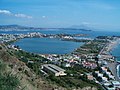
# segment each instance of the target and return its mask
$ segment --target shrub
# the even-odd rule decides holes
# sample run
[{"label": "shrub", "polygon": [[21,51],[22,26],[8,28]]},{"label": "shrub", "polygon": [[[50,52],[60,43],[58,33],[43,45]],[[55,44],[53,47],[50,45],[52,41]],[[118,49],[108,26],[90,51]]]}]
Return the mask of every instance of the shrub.
[{"label": "shrub", "polygon": [[0,45],[0,50],[2,50],[2,47]]},{"label": "shrub", "polygon": [[6,64],[4,64],[0,59],[0,90],[15,90],[18,85],[19,85],[19,81],[17,77],[15,75],[11,75],[13,74],[7,72],[6,69]]}]

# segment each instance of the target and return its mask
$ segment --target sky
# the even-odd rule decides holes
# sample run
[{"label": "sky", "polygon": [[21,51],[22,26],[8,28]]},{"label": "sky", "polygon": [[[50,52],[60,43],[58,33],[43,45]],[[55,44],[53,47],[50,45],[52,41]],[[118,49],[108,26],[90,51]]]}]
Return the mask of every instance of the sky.
[{"label": "sky", "polygon": [[77,26],[91,28],[103,30],[120,30],[120,0],[0,0],[0,25],[16,24],[25,26],[44,27],[73,27]]}]

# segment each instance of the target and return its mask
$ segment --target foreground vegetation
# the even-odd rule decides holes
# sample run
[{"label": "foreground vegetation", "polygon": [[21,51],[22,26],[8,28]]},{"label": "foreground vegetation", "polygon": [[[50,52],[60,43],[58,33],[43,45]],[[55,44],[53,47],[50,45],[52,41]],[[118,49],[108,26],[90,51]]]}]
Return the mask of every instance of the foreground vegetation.
[{"label": "foreground vegetation", "polygon": [[88,80],[86,75],[85,74],[86,72],[90,72],[91,70],[88,69],[88,70],[84,68],[80,67],[76,65],[77,66],[75,66],[72,68],[66,68],[66,70],[67,76],[57,77],[56,77],[53,75],[47,76],[46,78],[49,82],[59,85],[57,86],[61,86],[67,88],[69,90],[70,89],[71,90],[72,87],[72,89],[76,88],[77,89],[87,87],[96,87],[97,89],[98,90],[103,90],[101,86],[100,85],[95,83],[94,81]]},{"label": "foreground vegetation", "polygon": [[0,60],[0,90],[16,90],[20,83],[19,84],[19,80],[14,74],[13,76],[11,72],[7,72],[6,68],[7,70],[7,65],[3,63],[1,59]]},{"label": "foreground vegetation", "polygon": [[98,40],[94,40],[86,43],[75,51],[74,53],[85,54],[93,54],[98,55],[98,54],[103,47],[106,43],[107,41]]},{"label": "foreground vegetation", "polygon": [[[88,80],[87,77],[88,76],[81,76],[81,74],[85,74],[86,72],[90,73],[88,72],[92,72],[92,70],[84,68],[82,66],[80,67],[79,65],[75,65],[71,68],[67,68],[61,67],[64,68],[66,70],[67,76],[61,77],[56,77],[53,75],[45,75],[44,77],[43,72],[42,74],[40,70],[41,66],[42,65],[48,63],[53,63],[51,62],[47,59],[40,56],[36,54],[30,53],[23,51],[19,50],[21,51],[12,51],[17,58],[19,58],[19,60],[25,63],[26,63],[27,66],[33,70],[36,74],[40,76],[45,80],[47,80],[50,84],[57,85],[57,86],[66,88],[67,90],[71,89],[70,90],[75,88],[80,89],[78,88],[83,88],[87,86],[88,87],[96,87],[100,89],[98,90],[102,90],[100,85],[97,84],[93,81]],[[27,75],[27,72],[26,73]]]},{"label": "foreground vegetation", "polygon": [[[0,43],[1,50],[0,48],[0,62],[1,60],[0,67],[0,90],[53,90],[53,86],[52,86],[48,83],[46,82],[48,81],[45,81],[34,72],[33,69],[28,68],[26,64],[22,61],[20,61],[20,58],[15,58],[18,56],[14,53],[16,52],[20,52],[12,49],[8,49],[5,45],[1,45]],[[23,60],[22,58],[21,60]]]}]

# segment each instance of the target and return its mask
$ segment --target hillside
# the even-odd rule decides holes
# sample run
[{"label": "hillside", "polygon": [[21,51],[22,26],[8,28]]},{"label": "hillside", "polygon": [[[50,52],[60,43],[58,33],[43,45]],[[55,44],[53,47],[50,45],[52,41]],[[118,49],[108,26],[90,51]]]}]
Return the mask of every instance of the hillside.
[{"label": "hillside", "polygon": [[[25,64],[24,60],[22,59],[23,61],[22,61],[19,59],[18,58],[19,55],[22,56],[22,54],[16,51],[15,52],[15,53],[12,52],[14,51],[9,49],[3,44],[1,45],[0,46],[0,62],[2,62],[2,65],[0,65],[1,66],[3,66],[4,63],[6,66],[4,72],[5,73],[7,73],[5,74],[11,77],[9,78],[13,78],[14,81],[12,83],[8,82],[7,83],[7,84],[14,85],[14,87],[11,87],[11,90],[74,90],[70,87],[66,88],[66,86],[68,86],[71,84],[67,82],[69,81],[69,76],[67,81],[66,79],[64,82],[64,80],[65,78],[67,79],[67,77],[65,77],[64,79],[64,77],[59,80],[61,78],[59,76],[59,78],[52,77],[51,76],[51,80],[49,79],[45,79],[44,76],[39,75],[41,74],[38,74],[36,70],[39,70],[36,68],[36,64],[35,67],[32,69]],[[77,80],[76,85],[77,83],[81,83],[80,86],[82,85],[83,89],[78,88],[75,90],[97,90],[96,88],[92,86],[92,87],[88,85],[92,85],[90,83],[79,80],[81,81],[79,82]],[[31,57],[29,53],[26,53],[26,54],[22,52],[23,54],[27,55],[26,58]],[[57,80],[61,81],[57,84],[58,83],[54,83],[57,81],[51,81],[52,80]],[[64,85],[65,87],[63,87],[62,82],[65,83],[66,81],[66,85]],[[2,88],[2,90],[7,90],[9,89]],[[87,84],[85,85],[83,85],[82,82],[85,83]],[[0,83],[0,87],[3,87],[1,84]],[[19,54],[15,55],[16,52]],[[1,72],[3,73],[2,70]],[[5,79],[4,77],[3,80]],[[3,86],[5,87],[7,86]],[[101,90],[100,88],[99,90]],[[72,81],[71,82],[72,84]]]},{"label": "hillside", "polygon": [[[0,51],[0,62],[2,62],[7,66],[5,67],[6,69],[5,73],[11,73],[9,74],[13,76],[14,77],[18,77],[15,79],[19,81],[19,84],[14,88],[18,88],[15,90],[23,90],[21,89],[26,90],[49,90],[47,89],[51,90],[54,88],[49,84],[41,79],[39,76],[35,75],[35,73],[28,68],[23,62],[19,61],[16,57],[12,56],[7,52],[9,52],[3,45],[2,48]],[[7,89],[2,89],[5,90]],[[13,90],[12,88],[11,90]]]}]

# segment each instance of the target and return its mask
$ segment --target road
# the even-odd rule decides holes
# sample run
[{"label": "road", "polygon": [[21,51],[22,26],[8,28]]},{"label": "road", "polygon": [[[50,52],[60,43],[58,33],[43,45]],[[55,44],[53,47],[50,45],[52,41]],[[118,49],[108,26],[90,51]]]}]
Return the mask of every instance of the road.
[{"label": "road", "polygon": [[115,61],[113,62],[107,61],[108,64],[107,64],[110,69],[112,73],[115,77],[115,81],[116,80],[120,82],[120,79],[118,78],[117,71],[117,67],[118,63]]}]

